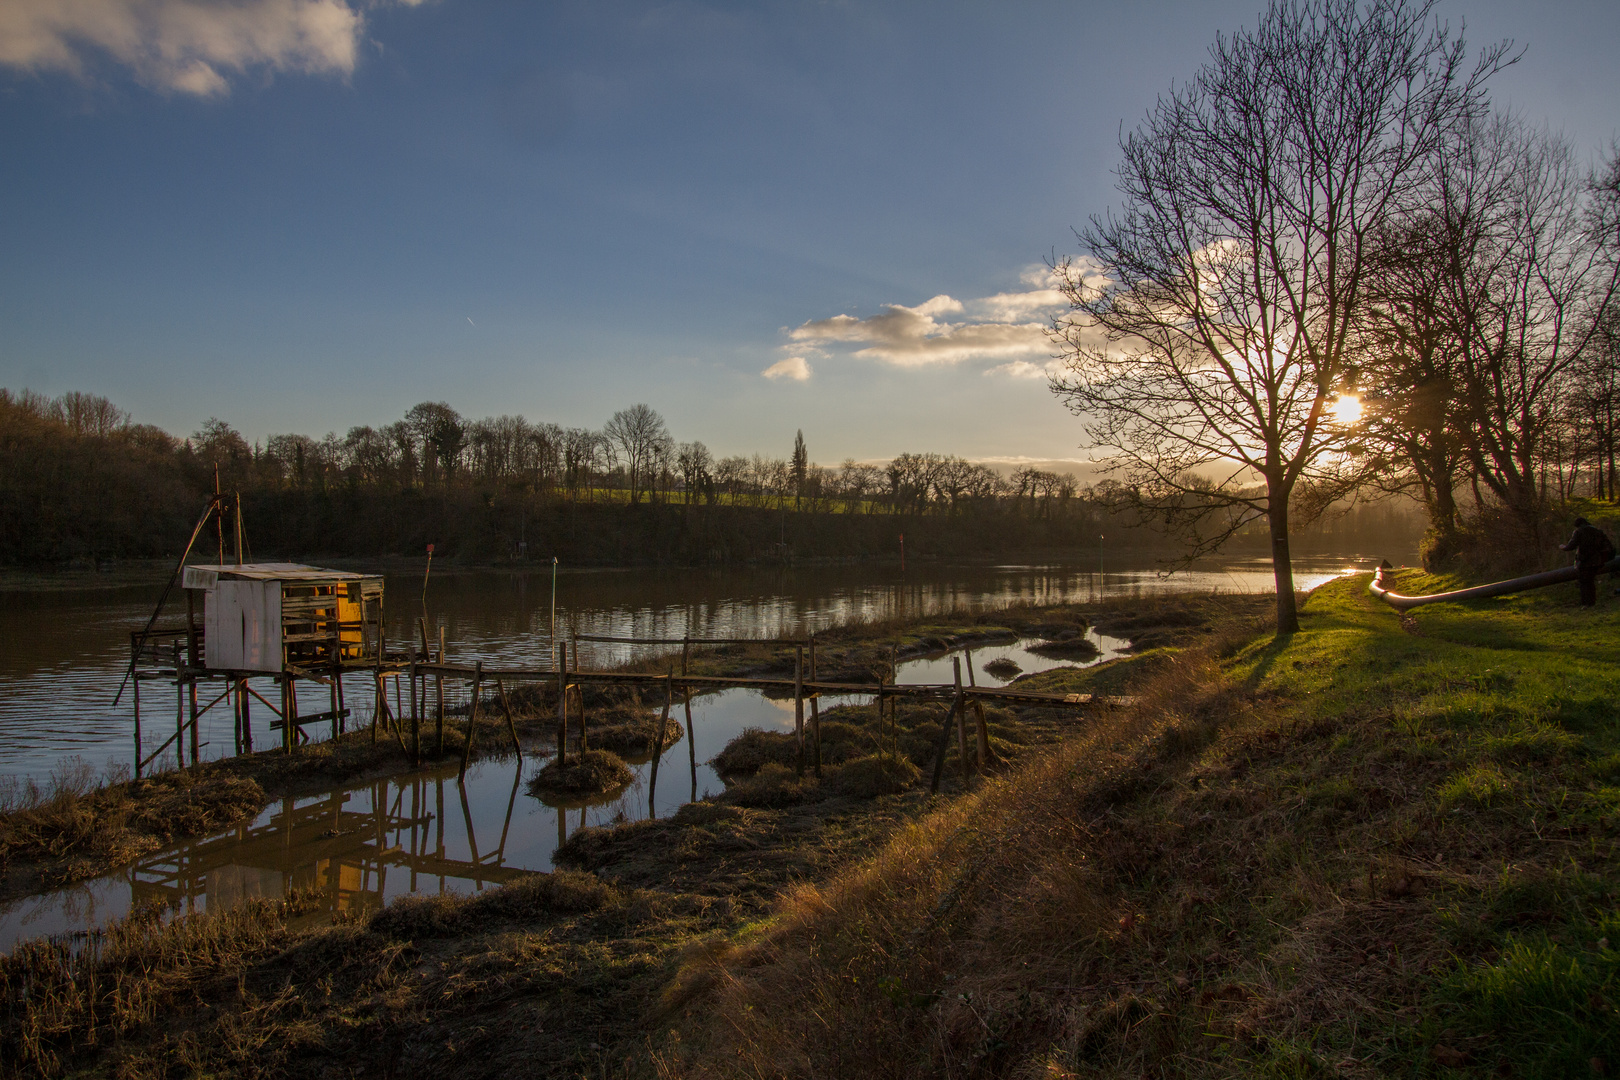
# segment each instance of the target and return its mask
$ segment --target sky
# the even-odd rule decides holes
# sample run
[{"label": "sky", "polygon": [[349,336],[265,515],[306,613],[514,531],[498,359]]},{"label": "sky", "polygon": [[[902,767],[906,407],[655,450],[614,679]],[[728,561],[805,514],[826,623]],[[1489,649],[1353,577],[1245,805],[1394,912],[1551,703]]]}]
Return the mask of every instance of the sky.
[{"label": "sky", "polygon": [[[1165,89],[1196,72],[1217,32],[1254,25],[1261,2],[693,2],[432,0],[0,0],[0,387],[105,394],[142,421],[185,435],[218,416],[252,439],[390,423],[419,401],[444,400],[469,417],[514,413],[569,426],[600,427],[615,410],[643,401],[661,412],[677,440],[702,439],[716,454],[789,454],[796,429],[822,464],[934,450],[990,462],[1082,462],[1095,455],[1044,379],[1053,350],[1042,331],[1056,304],[1044,264],[1078,250],[1072,230],[1113,205],[1118,142]],[[1527,51],[1491,84],[1493,101],[1566,133],[1583,159],[1597,162],[1620,131],[1620,3],[1446,2],[1438,13],[1476,47],[1510,37]]]}]

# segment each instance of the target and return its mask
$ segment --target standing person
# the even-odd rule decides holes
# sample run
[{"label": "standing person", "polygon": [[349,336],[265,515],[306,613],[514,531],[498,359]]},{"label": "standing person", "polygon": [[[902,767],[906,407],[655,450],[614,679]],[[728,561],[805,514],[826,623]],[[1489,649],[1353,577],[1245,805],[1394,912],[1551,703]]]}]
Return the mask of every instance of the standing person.
[{"label": "standing person", "polygon": [[1590,607],[1596,604],[1597,578],[1604,567],[1615,555],[1615,548],[1606,533],[1594,526],[1585,517],[1577,517],[1574,522],[1575,527],[1570,539],[1560,550],[1575,552],[1582,607]]}]

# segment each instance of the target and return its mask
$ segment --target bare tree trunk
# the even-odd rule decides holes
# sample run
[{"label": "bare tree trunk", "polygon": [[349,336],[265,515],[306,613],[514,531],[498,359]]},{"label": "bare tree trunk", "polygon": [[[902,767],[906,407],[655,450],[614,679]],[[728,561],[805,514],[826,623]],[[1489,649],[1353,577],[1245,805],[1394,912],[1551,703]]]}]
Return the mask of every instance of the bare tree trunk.
[{"label": "bare tree trunk", "polygon": [[1290,553],[1287,492],[1278,490],[1282,487],[1280,481],[1268,479],[1268,496],[1269,500],[1268,521],[1270,526],[1273,568],[1276,592],[1277,635],[1293,634],[1299,630],[1299,625]]}]

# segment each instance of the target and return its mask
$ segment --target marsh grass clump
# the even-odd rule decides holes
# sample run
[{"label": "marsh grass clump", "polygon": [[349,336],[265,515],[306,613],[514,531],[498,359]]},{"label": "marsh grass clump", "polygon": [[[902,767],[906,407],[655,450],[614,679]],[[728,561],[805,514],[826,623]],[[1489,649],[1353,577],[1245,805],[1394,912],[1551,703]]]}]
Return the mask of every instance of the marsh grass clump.
[{"label": "marsh grass clump", "polygon": [[754,808],[772,808],[796,805],[824,798],[823,782],[808,773],[801,777],[789,766],[769,761],[753,773],[730,784],[718,798],[726,804]]},{"label": "marsh grass clump", "polygon": [[598,911],[625,902],[619,890],[590,874],[561,870],[548,873],[537,873],[491,891],[466,896],[451,894],[432,895],[414,894],[400,897],[370,918],[367,929],[393,940],[411,940],[452,937],[485,927],[494,921],[539,921],[550,917]]},{"label": "marsh grass clump", "polygon": [[1078,635],[1063,639],[1047,641],[1028,646],[1028,651],[1037,655],[1051,659],[1072,660],[1091,660],[1101,655],[1100,649],[1089,637]]},{"label": "marsh grass clump", "polygon": [[915,786],[921,775],[920,769],[908,759],[891,753],[881,753],[851,760],[841,765],[829,781],[829,786],[838,794],[859,798],[868,798],[901,793]]},{"label": "marsh grass clump", "polygon": [[791,766],[797,761],[798,749],[795,735],[789,732],[767,731],[757,728],[747,728],[727,744],[709,763],[722,778],[752,776],[768,764]]},{"label": "marsh grass clump", "polygon": [[533,776],[527,786],[532,795],[581,796],[602,794],[628,785],[635,775],[618,755],[610,751],[592,748],[581,752],[571,753],[563,766],[554,758]]},{"label": "marsh grass clump", "polygon": [[986,673],[998,679],[1010,681],[1022,673],[1022,667],[1010,658],[1001,657],[987,663],[982,667]]},{"label": "marsh grass clump", "polygon": [[662,745],[666,748],[680,741],[684,734],[684,726],[674,717],[663,718],[661,713],[626,709],[619,710],[605,718],[593,717],[588,732],[588,740],[592,747],[608,750],[623,757],[642,757],[652,755],[658,746],[658,732],[660,721],[664,727]]}]

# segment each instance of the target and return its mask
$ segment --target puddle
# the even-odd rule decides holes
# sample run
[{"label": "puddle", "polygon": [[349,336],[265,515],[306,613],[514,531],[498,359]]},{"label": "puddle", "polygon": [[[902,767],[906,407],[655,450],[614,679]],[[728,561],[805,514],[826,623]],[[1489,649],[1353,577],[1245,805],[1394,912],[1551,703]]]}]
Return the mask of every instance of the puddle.
[{"label": "puddle", "polygon": [[[150,856],[104,877],[14,902],[0,910],[0,951],[25,938],[82,932],[127,914],[134,905],[161,904],[178,913],[222,909],[248,898],[281,896],[293,889],[312,890],[326,896],[325,914],[376,910],[398,896],[413,893],[470,893],[498,885],[523,872],[549,870],[556,847],[579,828],[644,818],[651,811],[662,817],[725,786],[706,763],[746,727],[792,731],[794,703],[738,689],[701,695],[692,699],[694,741],[684,737],[664,751],[654,791],[650,760],[631,763],[634,781],[614,796],[566,806],[550,805],[526,793],[526,782],[550,757],[546,754],[486,759],[471,766],[463,784],[457,781],[455,762],[271,804],[251,823]],[[1129,642],[1090,632],[1102,655],[1086,663],[1060,663],[1027,651],[1039,638],[973,646],[974,675],[980,685],[1006,685],[982,669],[997,658],[1014,661],[1025,673],[1061,667],[1083,667],[1120,654]],[[900,683],[950,683],[954,651],[901,662],[898,675]],[[869,699],[847,697],[822,699],[824,706]],[[679,705],[671,714],[685,722]]]}]

